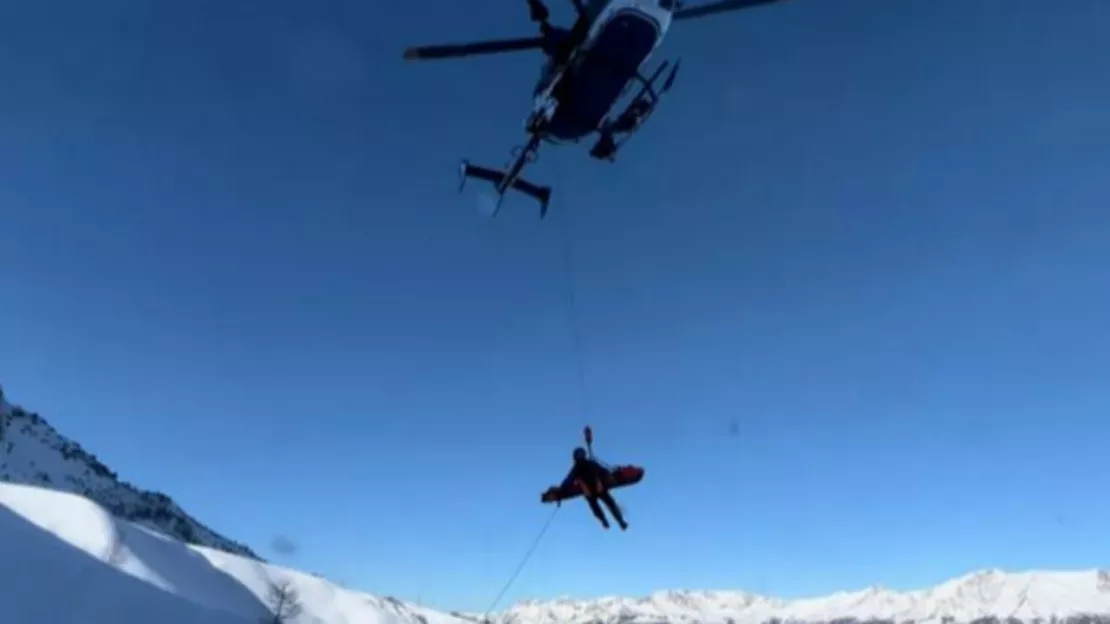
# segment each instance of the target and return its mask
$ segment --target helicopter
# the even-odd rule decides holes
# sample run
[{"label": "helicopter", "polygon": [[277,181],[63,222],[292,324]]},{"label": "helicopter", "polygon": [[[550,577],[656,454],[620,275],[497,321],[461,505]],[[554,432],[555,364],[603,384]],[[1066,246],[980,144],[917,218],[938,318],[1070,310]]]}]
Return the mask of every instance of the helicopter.
[{"label": "helicopter", "polygon": [[[513,148],[511,164],[504,171],[478,166],[463,159],[460,168],[460,193],[469,177],[495,185],[499,199],[491,216],[497,215],[506,192],[511,188],[539,201],[541,220],[546,214],[553,189],[522,179],[523,168],[537,160],[541,143],[575,143],[597,132],[598,139],[589,156],[613,163],[620,147],[640,128],[675,81],[680,62],[663,61],[648,77],[640,69],[661,43],[672,22],[775,3],[782,0],[717,0],[689,7],[681,0],[571,0],[578,15],[571,29],[551,25],[549,9],[541,0],[527,0],[531,21],[539,25],[540,36],[416,47],[405,50],[404,60],[442,59],[538,49],[547,57],[533,94],[533,107],[525,122],[527,143]],[[631,89],[634,80],[642,87],[619,115],[610,115],[619,100]]]}]

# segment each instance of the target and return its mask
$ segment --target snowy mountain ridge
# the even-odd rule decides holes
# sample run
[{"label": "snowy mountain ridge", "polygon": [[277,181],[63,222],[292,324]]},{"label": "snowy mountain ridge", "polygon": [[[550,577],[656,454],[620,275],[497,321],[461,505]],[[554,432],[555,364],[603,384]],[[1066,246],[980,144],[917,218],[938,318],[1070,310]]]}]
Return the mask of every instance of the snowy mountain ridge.
[{"label": "snowy mountain ridge", "polygon": [[145,527],[116,518],[103,507],[84,497],[40,487],[0,483],[0,621],[15,624],[334,624],[467,624],[462,620],[395,600],[344,589],[319,577],[210,548],[184,544]]},{"label": "snowy mountain ridge", "polygon": [[[0,390],[0,554],[0,620],[32,624],[82,624],[158,622],[168,624],[465,624],[480,621],[480,616],[440,612],[344,588],[321,577],[264,563],[246,547],[218,534],[196,521],[164,494],[142,491],[124,482],[82,447],[60,435],[41,417],[10,404]],[[824,596],[789,600],[739,591],[661,591],[641,598],[609,597],[587,600],[562,599],[521,602],[490,618],[492,624],[1110,624],[1110,570],[1008,572],[986,569],[925,589],[901,592],[875,587]]]},{"label": "snowy mountain ridge", "polygon": [[119,479],[118,475],[75,442],[63,436],[38,414],[8,403],[0,387],[0,481],[42,486],[86,496],[120,518],[142,524],[185,542],[211,547],[235,554],[258,558],[248,547],[222,535],[193,518],[164,493],[143,490]]},{"label": "snowy mountain ridge", "polygon": [[853,622],[907,624],[1030,624],[1074,622],[1110,624],[1110,570],[1004,572],[1000,570],[984,570],[956,578],[927,589],[902,592],[876,587],[824,596],[789,600],[736,591],[664,591],[640,598],[608,597],[585,601],[564,599],[520,602],[494,620],[498,624],[667,624],[676,623],[765,624],[769,623],[846,624]]},{"label": "snowy mountain ridge", "polygon": [[[148,528],[115,518],[107,509],[84,497],[40,487],[0,483],[0,599],[0,620],[29,624],[145,624],[152,621],[161,624],[471,624],[481,618],[445,613],[340,587],[320,577],[201,546],[187,545]],[[1076,572],[978,572],[922,591],[898,593],[876,588],[792,601],[764,597],[742,592],[660,592],[641,599],[606,598],[592,601],[560,600],[522,603],[490,620],[494,624],[778,624],[793,622],[800,624],[909,624],[1110,624],[1110,572],[1093,570]]]}]

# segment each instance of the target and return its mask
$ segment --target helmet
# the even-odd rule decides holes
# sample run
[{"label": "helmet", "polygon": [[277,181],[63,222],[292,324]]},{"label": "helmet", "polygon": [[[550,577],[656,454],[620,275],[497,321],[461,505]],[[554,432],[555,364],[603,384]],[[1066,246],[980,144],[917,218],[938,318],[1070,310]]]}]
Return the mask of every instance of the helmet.
[{"label": "helmet", "polygon": [[582,461],[586,459],[587,455],[585,449],[579,447],[574,449],[573,453],[573,457],[575,461]]}]

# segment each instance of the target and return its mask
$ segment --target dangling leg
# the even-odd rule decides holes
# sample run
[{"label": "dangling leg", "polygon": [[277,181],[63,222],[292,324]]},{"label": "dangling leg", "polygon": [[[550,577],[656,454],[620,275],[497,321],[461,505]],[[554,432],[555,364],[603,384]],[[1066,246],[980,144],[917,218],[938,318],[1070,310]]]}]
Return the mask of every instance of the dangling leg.
[{"label": "dangling leg", "polygon": [[598,497],[588,495],[585,497],[593,514],[599,521],[605,529],[609,529],[609,523],[598,503]]},{"label": "dangling leg", "polygon": [[628,526],[618,505],[609,492],[606,490],[599,493],[597,497],[601,499],[609,510],[611,514],[623,531],[626,530]]}]

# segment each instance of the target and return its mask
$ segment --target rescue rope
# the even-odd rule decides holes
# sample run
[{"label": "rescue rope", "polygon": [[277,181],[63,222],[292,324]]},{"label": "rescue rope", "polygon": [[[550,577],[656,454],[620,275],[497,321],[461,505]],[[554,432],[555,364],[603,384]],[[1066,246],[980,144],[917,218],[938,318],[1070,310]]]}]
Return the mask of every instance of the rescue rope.
[{"label": "rescue rope", "polygon": [[[569,202],[560,202],[561,216],[559,223],[568,305],[568,324],[570,328],[573,345],[573,354],[576,364],[578,379],[579,408],[582,418],[588,420],[590,407],[585,369],[583,344],[581,333],[576,271],[573,254],[569,217],[570,213]],[[567,187],[562,183],[561,166],[561,159],[555,158],[556,182],[565,194]]]},{"label": "rescue rope", "polygon": [[[579,409],[583,417],[588,416],[589,406],[584,359],[584,352],[580,328],[576,277],[570,228],[568,202],[559,202],[561,215],[559,225],[566,286],[568,322],[571,334],[579,388]],[[489,617],[519,576],[544,538],[561,506],[556,505],[516,568],[483,614],[481,622],[490,623]],[[554,158],[556,186],[565,192],[565,186],[562,182],[561,158]]]},{"label": "rescue rope", "polygon": [[481,621],[485,623],[489,622],[489,616],[493,611],[511,587],[525,567],[538,547],[551,525],[557,513],[561,507],[557,505],[553,510],[514,571],[484,613]]}]

